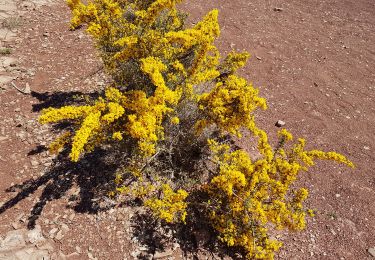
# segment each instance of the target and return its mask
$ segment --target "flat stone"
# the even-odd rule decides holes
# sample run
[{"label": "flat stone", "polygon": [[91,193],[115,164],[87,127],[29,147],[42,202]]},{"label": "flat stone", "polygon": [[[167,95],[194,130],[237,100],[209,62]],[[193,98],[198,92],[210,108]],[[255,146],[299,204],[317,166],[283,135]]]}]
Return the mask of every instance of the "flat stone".
[{"label": "flat stone", "polygon": [[172,250],[168,250],[164,252],[156,252],[153,257],[153,259],[160,259],[172,256],[173,252]]},{"label": "flat stone", "polygon": [[0,136],[0,141],[3,141],[9,139],[9,137],[7,136]]},{"label": "flat stone", "polygon": [[55,239],[60,240],[64,237],[63,232],[61,229],[57,234],[56,233]]},{"label": "flat stone", "polygon": [[17,9],[17,7],[16,3],[18,2],[11,0],[1,0],[0,3],[0,12],[9,12],[16,11]]},{"label": "flat stone", "polygon": [[370,248],[369,247],[368,252],[371,256],[375,258],[375,246],[374,248]]},{"label": "flat stone", "polygon": [[8,250],[13,248],[25,246],[26,242],[25,241],[24,230],[16,230],[12,231],[9,231],[6,235],[5,239],[3,240],[1,245],[0,248],[2,250]]},{"label": "flat stone", "polygon": [[2,41],[9,42],[14,40],[17,39],[17,33],[3,28],[1,29],[0,30],[0,38]]},{"label": "flat stone", "polygon": [[27,235],[29,242],[33,244],[36,243],[40,242],[45,240],[45,239],[42,234],[41,228],[38,224],[34,229],[29,231]]},{"label": "flat stone", "polygon": [[20,228],[20,226],[18,222],[16,222],[18,221],[14,222],[11,224],[14,229],[16,230]]},{"label": "flat stone", "polygon": [[1,60],[3,67],[15,67],[17,65],[17,61],[19,61],[15,58],[11,57],[2,57]]},{"label": "flat stone", "polygon": [[0,86],[2,85],[6,85],[10,83],[14,78],[13,76],[9,76],[1,75],[0,78]]},{"label": "flat stone", "polygon": [[33,248],[28,248],[26,249],[20,250],[14,253],[15,259],[20,260],[26,260],[24,259],[33,260],[38,260],[42,259],[44,260],[48,260],[50,259],[48,251],[44,250],[40,250]]},{"label": "flat stone", "polygon": [[45,240],[40,243],[36,244],[36,247],[41,250],[46,250],[50,252],[54,251],[54,244],[49,240]]},{"label": "flat stone", "polygon": [[39,162],[35,160],[33,160],[30,162],[32,166],[38,166],[39,164]]}]

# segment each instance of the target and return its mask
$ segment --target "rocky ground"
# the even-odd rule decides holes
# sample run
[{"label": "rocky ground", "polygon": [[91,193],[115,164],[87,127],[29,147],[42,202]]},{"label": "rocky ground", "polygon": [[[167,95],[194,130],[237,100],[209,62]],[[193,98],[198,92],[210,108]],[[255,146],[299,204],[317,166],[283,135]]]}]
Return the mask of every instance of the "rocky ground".
[{"label": "rocky ground", "polygon": [[[304,175],[299,183],[311,189],[309,205],[318,211],[317,217],[310,220],[306,232],[278,235],[285,244],[276,259],[375,259],[375,190],[374,159],[375,139],[375,3],[370,0],[314,0],[298,1],[258,0],[252,1],[236,0],[221,2],[190,0],[182,7],[192,13],[190,21],[194,22],[214,7],[219,8],[222,34],[218,44],[223,52],[247,49],[252,55],[249,64],[242,72],[260,88],[261,95],[268,99],[269,110],[258,115],[260,125],[270,133],[271,140],[275,141],[275,122],[282,119],[295,135],[304,137],[308,140],[310,148],[332,149],[348,156],[358,167],[354,170],[328,163],[320,163],[310,172]],[[202,234],[192,233],[198,248],[190,247],[188,242],[180,240],[169,232],[158,233],[141,209],[130,205],[118,207],[106,195],[108,177],[112,169],[99,159],[94,165],[87,160],[75,165],[57,160],[44,149],[56,134],[49,127],[39,125],[36,120],[41,109],[49,106],[66,104],[78,98],[83,93],[90,93],[106,84],[95,51],[83,30],[69,31],[69,11],[62,0],[36,0],[28,1],[0,0],[0,152],[0,259],[179,259],[183,258],[208,259],[221,258],[209,252],[208,241]],[[251,148],[246,141],[241,146]]]}]

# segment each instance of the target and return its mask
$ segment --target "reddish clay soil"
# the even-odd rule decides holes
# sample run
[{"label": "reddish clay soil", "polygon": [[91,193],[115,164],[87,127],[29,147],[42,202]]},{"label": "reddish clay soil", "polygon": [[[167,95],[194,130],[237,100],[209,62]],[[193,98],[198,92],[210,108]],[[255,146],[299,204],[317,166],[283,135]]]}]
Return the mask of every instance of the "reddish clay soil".
[{"label": "reddish clay soil", "polygon": [[[260,94],[268,99],[269,109],[257,114],[259,125],[269,132],[271,141],[275,144],[277,129],[274,125],[277,120],[285,120],[286,126],[295,136],[307,138],[308,148],[337,151],[347,156],[357,165],[354,170],[329,162],[320,162],[307,173],[302,174],[298,184],[310,190],[309,206],[317,210],[316,218],[310,219],[305,232],[285,234],[278,236],[285,244],[275,259],[373,259],[367,249],[375,247],[375,138],[375,2],[371,0],[309,0],[301,1],[259,0],[205,1],[191,0],[183,4],[183,8],[191,13],[189,22],[195,22],[211,9],[219,8],[222,33],[217,43],[223,54],[233,50],[246,50],[253,55],[241,73],[260,89]],[[52,258],[61,259],[70,254],[69,259],[136,259],[136,253],[142,252],[142,240],[132,238],[132,233],[143,228],[130,221],[136,210],[133,206],[96,212],[95,207],[105,207],[110,201],[92,201],[94,195],[105,188],[97,175],[107,172],[99,162],[96,168],[97,172],[88,172],[83,163],[79,168],[69,168],[71,172],[55,173],[50,170],[54,164],[53,159],[43,148],[52,138],[53,134],[48,127],[42,127],[35,121],[41,108],[59,102],[68,102],[71,91],[91,92],[105,84],[97,57],[89,38],[82,30],[68,31],[69,11],[61,0],[48,6],[30,10],[25,14],[19,41],[15,42],[13,55],[17,58],[19,71],[15,84],[22,89],[28,83],[33,93],[24,96],[8,84],[0,93],[1,114],[0,120],[0,171],[0,235],[5,236],[6,232],[35,224],[40,225],[44,236],[52,241],[53,247]],[[202,249],[199,254],[189,252],[183,256],[184,245],[175,243],[164,257],[210,259],[215,258]],[[62,182],[61,178],[75,178],[70,183]],[[249,148],[246,137],[241,146]],[[63,232],[57,237],[53,230]],[[16,186],[30,180],[26,186]],[[77,206],[76,197],[81,198]]]}]

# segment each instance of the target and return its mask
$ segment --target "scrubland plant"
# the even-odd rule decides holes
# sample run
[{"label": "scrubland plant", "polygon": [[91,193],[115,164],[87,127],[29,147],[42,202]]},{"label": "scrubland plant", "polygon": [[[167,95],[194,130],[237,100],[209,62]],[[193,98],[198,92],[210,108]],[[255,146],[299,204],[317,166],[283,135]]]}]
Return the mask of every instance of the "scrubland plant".
[{"label": "scrubland plant", "polygon": [[[190,28],[184,25],[185,15],[175,7],[181,0],[67,0],[73,15],[71,22],[72,29],[84,26],[93,39],[102,59],[106,72],[112,77],[112,83],[104,89],[101,97],[83,106],[69,106],[45,109],[39,119],[41,123],[57,123],[64,121],[72,123],[72,128],[61,135],[50,146],[51,152],[58,152],[64,148],[70,149],[69,158],[75,162],[98,146],[109,145],[119,147],[126,156],[115,178],[117,188],[112,195],[122,194],[139,199],[162,221],[169,223],[187,223],[190,209],[196,207],[217,232],[220,240],[229,246],[242,249],[246,258],[272,259],[274,254],[281,246],[281,242],[269,238],[269,229],[281,229],[300,230],[304,228],[306,216],[314,214],[302,204],[308,196],[308,189],[292,186],[301,171],[305,171],[314,164],[315,159],[335,160],[353,167],[352,163],[339,153],[314,150],[306,151],[303,138],[292,143],[293,136],[285,129],[279,131],[279,142],[274,149],[268,141],[266,132],[257,127],[254,118],[254,110],[267,108],[266,101],[247,80],[237,75],[236,71],[245,65],[249,54],[233,52],[223,58],[213,43],[220,33],[217,10],[212,10],[199,22]],[[241,138],[244,131],[250,132],[257,140],[258,156],[253,158],[243,150],[233,145],[232,137]]]}]

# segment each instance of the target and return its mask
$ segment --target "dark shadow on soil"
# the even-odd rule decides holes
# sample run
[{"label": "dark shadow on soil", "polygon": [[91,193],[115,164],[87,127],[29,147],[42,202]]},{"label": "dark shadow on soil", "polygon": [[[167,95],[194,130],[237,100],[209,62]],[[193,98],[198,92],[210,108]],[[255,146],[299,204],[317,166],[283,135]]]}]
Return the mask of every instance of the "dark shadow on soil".
[{"label": "dark shadow on soil", "polygon": [[37,147],[30,151],[29,151],[27,155],[30,156],[35,155],[46,151],[49,149],[46,146],[42,145],[38,145]]},{"label": "dark shadow on soil", "polygon": [[108,192],[113,190],[113,179],[118,166],[118,161],[112,159],[107,155],[112,152],[100,149],[97,150],[83,157],[78,163],[71,162],[68,157],[66,151],[59,155],[53,162],[52,166],[40,177],[36,179],[30,179],[20,184],[13,185],[6,190],[8,192],[14,192],[18,193],[14,197],[3,204],[0,208],[0,214],[11,208],[24,199],[34,194],[37,190],[42,189],[42,193],[39,198],[38,202],[34,205],[28,220],[28,228],[33,229],[46,204],[62,197],[73,187],[79,188],[79,195],[68,199],[75,202],[73,207],[77,212],[95,214],[99,211],[110,209],[113,205],[108,205],[108,201],[110,201],[107,197]]},{"label": "dark shadow on soil", "polygon": [[[66,196],[68,191],[75,186],[80,193],[68,198],[70,202],[68,207],[73,207],[75,211],[82,213],[95,214],[100,211],[107,210],[114,206],[114,203],[107,197],[109,192],[114,190],[114,180],[116,171],[121,164],[121,158],[125,155],[117,153],[115,148],[108,149],[97,149],[91,153],[85,155],[76,163],[72,162],[68,157],[68,148],[61,152],[52,162],[52,164],[44,174],[40,177],[30,179],[20,184],[13,185],[6,190],[6,192],[16,193],[14,197],[5,202],[0,208],[0,214],[13,207],[26,198],[32,195],[38,190],[42,189],[42,193],[33,207],[28,218],[28,228],[33,229],[46,204],[53,201]],[[46,93],[31,92],[32,96],[38,99],[40,103],[33,105],[33,111],[38,112],[45,108],[52,107],[57,108],[68,105],[81,105],[90,100],[96,99],[99,95],[97,92],[87,94],[80,92],[62,92]],[[28,156],[34,155],[47,151],[47,146],[39,145],[29,152]],[[60,123],[53,126],[54,131],[70,128],[71,123]]]},{"label": "dark shadow on soil", "polygon": [[38,99],[39,103],[32,105],[32,112],[38,112],[46,108],[52,107],[57,108],[70,105],[81,105],[86,104],[85,100],[88,99],[93,100],[99,97],[99,92],[85,93],[77,91],[71,92],[61,92],[59,91],[51,93],[49,92],[37,93],[39,92],[32,91],[31,93],[32,97]]}]

